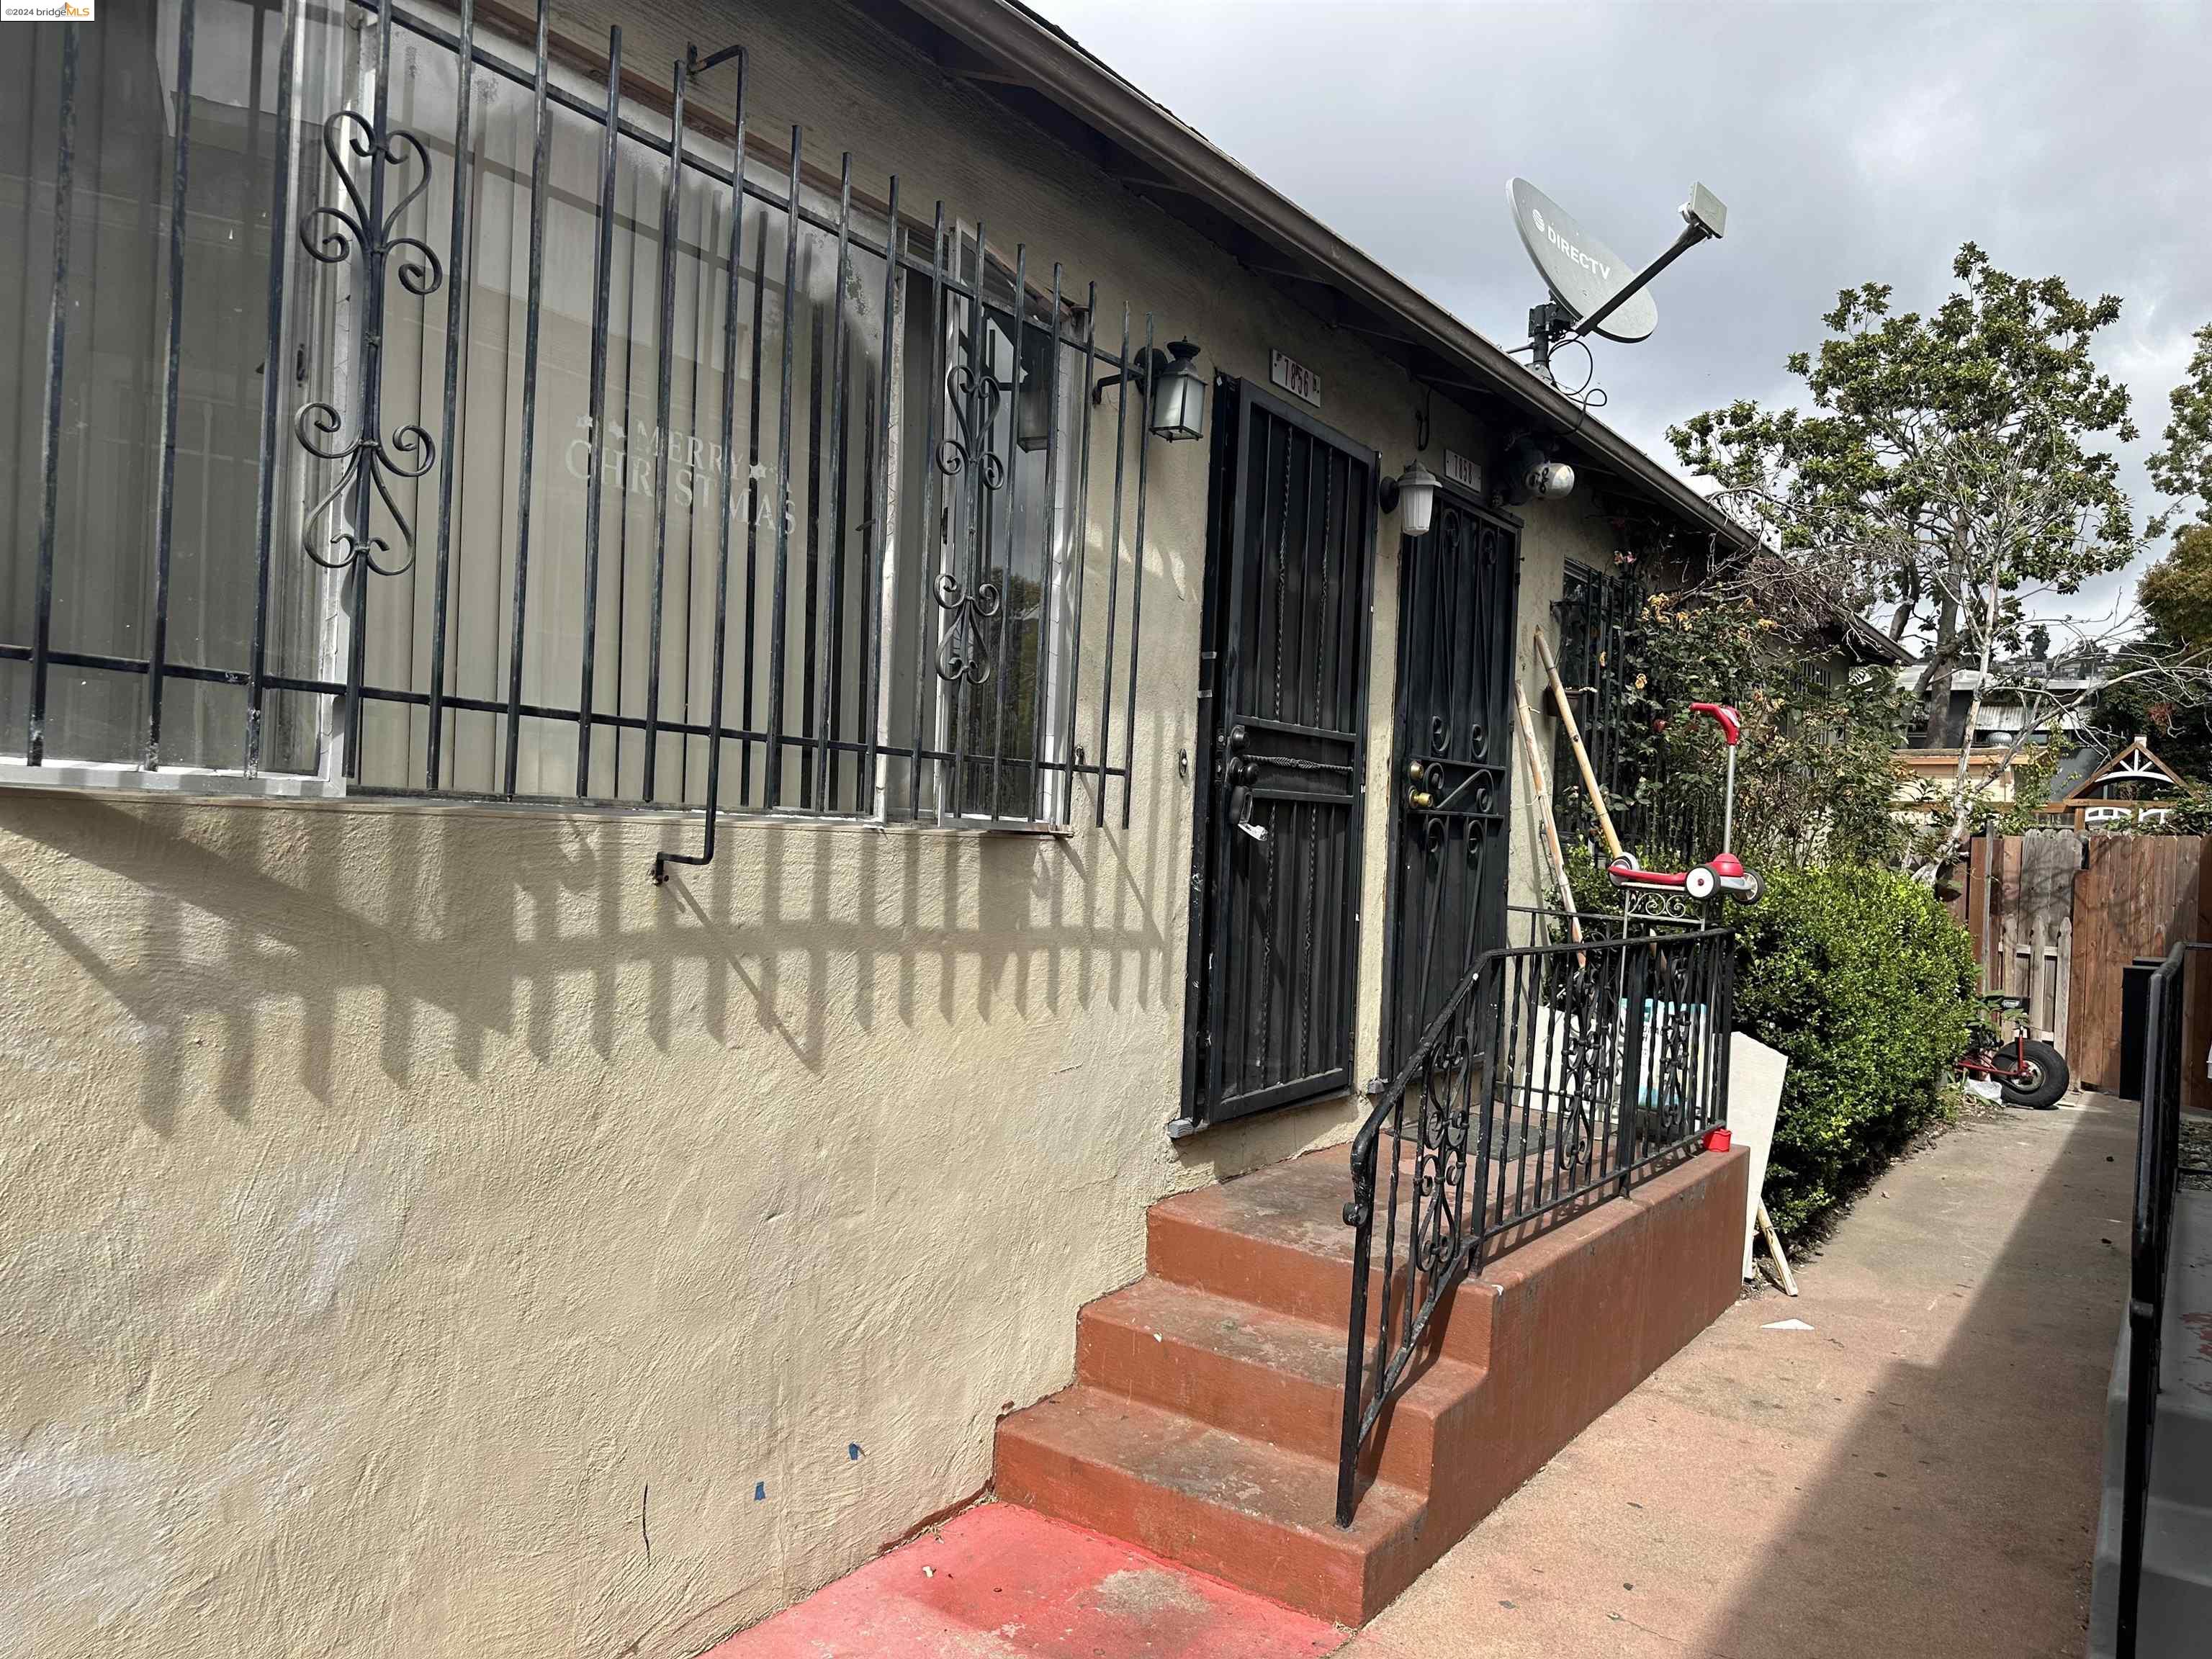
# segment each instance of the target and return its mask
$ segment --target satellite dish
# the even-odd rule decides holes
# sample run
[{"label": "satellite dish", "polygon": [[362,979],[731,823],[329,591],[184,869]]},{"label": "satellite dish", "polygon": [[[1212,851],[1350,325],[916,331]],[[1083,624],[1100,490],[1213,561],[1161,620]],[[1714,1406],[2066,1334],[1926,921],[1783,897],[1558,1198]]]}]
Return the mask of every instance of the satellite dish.
[{"label": "satellite dish", "polygon": [[[1527,251],[1571,323],[1598,311],[1639,272],[1581,226],[1546,194],[1523,179],[1512,179],[1508,191],[1515,222]],[[1657,321],[1656,307],[1648,292],[1638,291],[1606,317],[1595,331],[1605,338],[1625,343],[1642,342],[1654,333]]]}]

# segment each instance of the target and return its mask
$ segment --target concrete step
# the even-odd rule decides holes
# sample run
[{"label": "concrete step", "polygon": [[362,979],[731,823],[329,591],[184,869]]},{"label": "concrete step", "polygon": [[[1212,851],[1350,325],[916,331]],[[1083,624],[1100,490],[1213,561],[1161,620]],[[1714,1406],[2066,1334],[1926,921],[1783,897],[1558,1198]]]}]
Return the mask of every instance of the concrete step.
[{"label": "concrete step", "polygon": [[[2153,1498],[2148,1505],[2142,1578],[2138,1608],[2136,1659],[2198,1659],[2212,1648],[2212,1510]],[[2101,1508],[2093,1577],[2089,1652],[2092,1659],[2105,1659],[2114,1651],[2122,1501],[2117,1487],[2107,1486]]]},{"label": "concrete step", "polygon": [[[2212,1508],[2212,1395],[2189,1385],[2185,1379],[2195,1366],[2188,1361],[2175,1364],[2174,1347],[2198,1340],[2185,1327],[2178,1338],[2170,1321],[2166,1340],[2161,1345],[2161,1368],[2168,1377],[2157,1399],[2151,1475],[2152,1496],[2186,1505]],[[2117,1488],[2123,1476],[2132,1334],[2123,1317],[2106,1395],[2104,1431],[2104,1467],[2106,1485]]]},{"label": "concrete step", "polygon": [[1079,1384],[1001,1421],[997,1444],[997,1496],[1100,1530],[1323,1619],[1358,1625],[1416,1573],[1425,1505],[1416,1495],[1381,1482],[1368,1487],[1351,1528],[1338,1528],[1334,1521],[1334,1466],[1134,1401]]},{"label": "concrete step", "polygon": [[[1346,1337],[1344,1326],[1294,1318],[1183,1285],[1150,1276],[1083,1310],[1078,1331],[1078,1382],[1334,1464],[1340,1443]],[[1462,1408],[1482,1382],[1480,1368],[1439,1358],[1420,1368],[1393,1401],[1368,1473],[1419,1494],[1428,1492],[1435,1464],[1438,1422]]]},{"label": "concrete step", "polygon": [[2168,1263],[2166,1302],[2160,1346],[2160,1387],[2153,1494],[2212,1509],[2212,1192],[2185,1188],[2179,1192]]},{"label": "concrete step", "polygon": [[[1147,1216],[1147,1269],[1158,1278],[1290,1317],[1345,1329],[1349,1320],[1354,1231],[1341,1218],[1351,1192],[1346,1155],[1340,1149],[1297,1158],[1242,1179],[1182,1194],[1153,1206]],[[1486,1364],[1494,1291],[1472,1281],[1459,1287],[1438,1306],[1430,1328],[1434,1351],[1476,1367]],[[1384,1307],[1384,1283],[1378,1262],[1370,1267],[1368,1316],[1370,1338]],[[1389,1287],[1393,1315],[1402,1315],[1407,1297],[1415,1290],[1401,1264]],[[1401,1204],[1398,1238],[1406,1237],[1407,1206]],[[1387,1170],[1378,1206],[1388,1198]]]},{"label": "concrete step", "polygon": [[[2179,1192],[2168,1261],[2166,1313],[2160,1343],[2160,1381],[2153,1437],[2142,1586],[2138,1604],[2139,1659],[2196,1659],[2212,1650],[2212,1193]],[[2105,1483],[2093,1577],[2089,1653],[2096,1659],[2114,1652],[2126,1426],[2134,1334],[2123,1315],[2107,1392],[2105,1431]]]},{"label": "concrete step", "polygon": [[[1080,1318],[1076,1385],[1000,1422],[997,1449],[998,1495],[1150,1549],[1318,1616],[1355,1626],[1372,1616],[1571,1438],[1737,1297],[1747,1165],[1741,1152],[1689,1158],[1635,1192],[1504,1240],[1481,1274],[1439,1303],[1421,1350],[1366,1448],[1354,1525],[1339,1529],[1334,1519],[1353,1234],[1341,1218],[1350,1182],[1342,1151],[1316,1154],[1155,1205],[1149,1216],[1147,1277],[1085,1310]],[[1379,1272],[1370,1279],[1370,1309],[1385,1301]],[[1401,1261],[1389,1294],[1398,1302],[1407,1278]]]}]

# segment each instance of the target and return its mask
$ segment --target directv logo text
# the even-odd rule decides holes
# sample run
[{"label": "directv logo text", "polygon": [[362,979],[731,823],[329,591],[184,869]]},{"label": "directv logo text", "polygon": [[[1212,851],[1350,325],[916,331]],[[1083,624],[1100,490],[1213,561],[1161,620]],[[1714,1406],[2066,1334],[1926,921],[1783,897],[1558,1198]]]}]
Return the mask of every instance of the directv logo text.
[{"label": "directv logo text", "polygon": [[1567,258],[1604,279],[1610,279],[1610,266],[1598,261],[1561,236],[1544,218],[1540,211],[1532,208],[1529,212],[1536,228]]}]

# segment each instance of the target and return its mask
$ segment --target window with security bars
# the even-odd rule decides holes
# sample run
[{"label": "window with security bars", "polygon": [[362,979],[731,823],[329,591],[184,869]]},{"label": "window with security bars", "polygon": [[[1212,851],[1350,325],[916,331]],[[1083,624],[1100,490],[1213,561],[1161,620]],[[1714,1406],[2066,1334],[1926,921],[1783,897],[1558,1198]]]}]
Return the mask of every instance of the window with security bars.
[{"label": "window with security bars", "polygon": [[[1638,779],[1622,752],[1622,735],[1636,678],[1629,665],[1630,638],[1644,595],[1633,575],[1620,568],[1605,574],[1571,560],[1564,569],[1560,598],[1553,607],[1559,635],[1558,660],[1592,768],[1623,838],[1640,846],[1644,827],[1637,808]],[[1557,733],[1552,762],[1557,807],[1566,835],[1586,843],[1602,863],[1605,853],[1579,767],[1562,726]]]},{"label": "window with security bars", "polygon": [[8,543],[0,593],[0,717],[29,762],[218,769],[314,778],[343,788],[959,820],[1072,821],[1086,779],[1101,822],[1113,781],[1127,805],[1147,437],[1142,367],[1126,313],[1103,341],[1094,293],[940,205],[927,224],[854,186],[851,157],[832,179],[744,135],[742,54],[674,64],[667,112],[623,102],[619,30],[597,76],[557,68],[542,10],[535,39],[497,37],[462,13],[340,0],[162,0],[91,30],[34,27],[0,107],[0,208],[22,232],[0,259],[0,313],[24,320],[0,343],[0,469]]}]

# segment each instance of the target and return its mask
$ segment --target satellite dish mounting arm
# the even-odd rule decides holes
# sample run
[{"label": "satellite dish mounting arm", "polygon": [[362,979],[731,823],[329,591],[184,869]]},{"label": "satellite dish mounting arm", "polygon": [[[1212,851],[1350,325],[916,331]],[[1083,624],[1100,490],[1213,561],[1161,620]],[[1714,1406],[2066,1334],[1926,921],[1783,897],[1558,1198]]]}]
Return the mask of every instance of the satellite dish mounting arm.
[{"label": "satellite dish mounting arm", "polygon": [[1672,245],[1583,319],[1571,319],[1561,305],[1552,301],[1532,309],[1530,316],[1533,366],[1547,368],[1552,346],[1556,341],[1579,339],[1594,331],[1686,252],[1705,240],[1720,240],[1725,233],[1726,206],[1701,184],[1695,184],[1689,198],[1679,210],[1685,227]]}]

